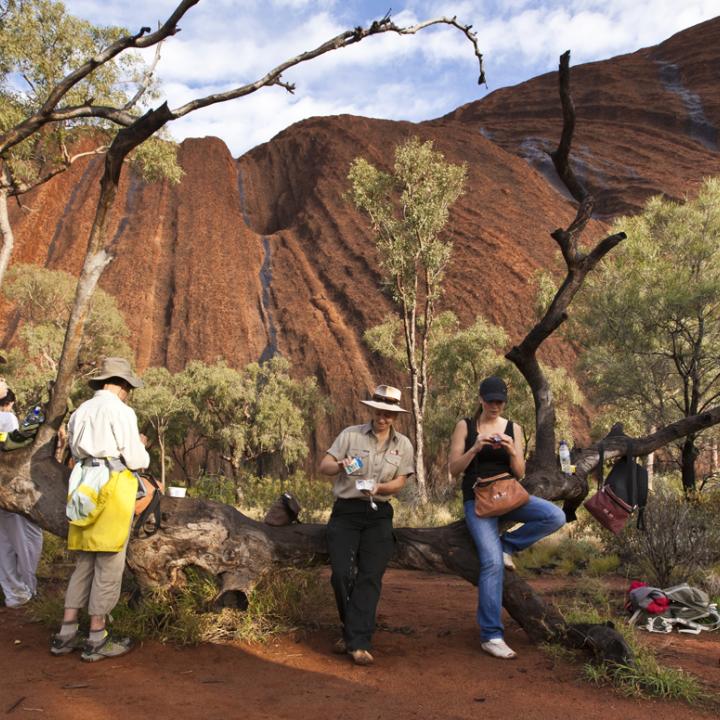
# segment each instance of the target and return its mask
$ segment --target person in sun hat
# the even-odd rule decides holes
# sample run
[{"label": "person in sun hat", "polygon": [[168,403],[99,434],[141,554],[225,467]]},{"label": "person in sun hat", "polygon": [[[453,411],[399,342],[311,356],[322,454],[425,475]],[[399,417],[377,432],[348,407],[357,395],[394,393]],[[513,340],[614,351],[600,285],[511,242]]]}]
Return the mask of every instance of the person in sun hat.
[{"label": "person in sun hat", "polygon": [[[138,479],[129,471],[147,468],[150,459],[145,446],[147,439],[139,433],[135,412],[126,404],[131,390],[144,386],[125,358],[108,357],[104,360],[99,372],[88,381],[95,395],[79,406],[68,421],[68,443],[76,464],[69,482],[67,515],[69,519],[68,548],[77,551],[76,566],[67,588],[62,626],[51,642],[51,654],[64,655],[81,648],[81,659],[90,662],[121,655],[132,649],[129,638],[113,639],[106,630],[106,620],[119,599],[126,552],[133,518]],[[90,618],[90,633],[86,640],[80,636],[78,628],[79,610],[87,605]]]},{"label": "person in sun hat", "polygon": [[[504,641],[504,630],[501,619],[504,572],[514,570],[512,554],[529,546],[560,528],[565,523],[565,516],[561,509],[550,502],[532,495],[526,504],[500,517],[478,517],[475,513],[474,491],[473,486],[477,480],[507,473],[520,480],[525,474],[524,446],[522,428],[502,415],[508,401],[508,387],[501,377],[489,376],[482,381],[479,388],[480,402],[474,416],[458,421],[451,437],[448,468],[453,476],[463,474],[462,487],[464,512],[467,525],[478,552],[480,568],[478,587],[477,621],[480,628],[482,650],[497,658],[512,659],[517,655]],[[511,519],[514,525],[522,523],[521,527],[499,534],[498,522]]]},{"label": "person in sun hat", "polygon": [[333,492],[335,500],[327,528],[327,541],[332,571],[331,582],[343,630],[342,638],[335,645],[335,652],[349,653],[357,665],[372,665],[371,642],[384,571],[394,551],[393,510],[390,500],[404,485],[408,476],[414,474],[414,452],[409,439],[394,428],[398,415],[409,412],[401,407],[401,390],[387,385],[378,385],[371,398],[360,402],[371,409],[371,419],[366,423],[345,428],[337,437],[319,465],[320,473],[333,477]]}]

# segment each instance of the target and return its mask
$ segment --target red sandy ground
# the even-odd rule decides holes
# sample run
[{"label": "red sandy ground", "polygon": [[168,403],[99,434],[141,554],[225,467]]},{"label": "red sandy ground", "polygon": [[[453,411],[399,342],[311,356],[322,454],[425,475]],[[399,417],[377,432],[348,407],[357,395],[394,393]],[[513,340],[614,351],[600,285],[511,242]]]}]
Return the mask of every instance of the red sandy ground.
[{"label": "red sandy ground", "polygon": [[[328,629],[303,634],[302,638],[284,637],[264,645],[207,645],[181,649],[152,642],[145,643],[126,657],[94,664],[81,663],[76,655],[54,658],[48,652],[48,631],[20,610],[0,609],[0,716],[49,720],[99,720],[129,718],[224,720],[228,718],[259,719],[348,718],[354,720],[466,719],[563,720],[576,717],[591,720],[606,718],[669,720],[717,717],[715,713],[668,702],[626,699],[610,691],[597,689],[579,680],[579,666],[554,662],[532,645],[514,622],[507,618],[507,639],[520,655],[516,661],[506,662],[493,659],[480,652],[474,622],[475,589],[457,578],[391,570],[387,572],[375,642],[376,665],[369,668],[354,667],[348,658],[330,654],[335,635]],[[655,645],[664,663],[690,670],[701,677],[708,689],[720,695],[720,634],[707,634],[699,638],[683,636],[645,636]],[[550,593],[561,581],[543,579],[532,584]]]}]

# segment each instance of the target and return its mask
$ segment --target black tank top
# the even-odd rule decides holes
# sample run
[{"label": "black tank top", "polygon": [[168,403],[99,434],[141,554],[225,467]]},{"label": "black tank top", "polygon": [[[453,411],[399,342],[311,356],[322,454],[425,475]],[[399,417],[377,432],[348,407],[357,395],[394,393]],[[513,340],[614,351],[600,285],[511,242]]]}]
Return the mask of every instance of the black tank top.
[{"label": "black tank top", "polygon": [[[510,466],[510,456],[505,448],[494,448],[487,444],[474,457],[464,472],[462,484],[463,502],[474,499],[473,486],[477,479],[489,477],[505,472],[512,473]],[[472,418],[465,418],[468,429],[465,446],[466,453],[474,443],[478,435],[476,421]],[[512,421],[508,420],[504,433],[514,439],[514,426]]]}]

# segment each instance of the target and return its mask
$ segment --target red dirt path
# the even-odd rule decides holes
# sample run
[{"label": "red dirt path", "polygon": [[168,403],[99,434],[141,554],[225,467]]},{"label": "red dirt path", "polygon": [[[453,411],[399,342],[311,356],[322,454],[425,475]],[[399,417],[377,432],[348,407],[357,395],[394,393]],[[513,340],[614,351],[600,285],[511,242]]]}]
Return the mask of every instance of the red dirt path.
[{"label": "red dirt path", "polygon": [[[631,700],[580,682],[578,665],[556,664],[530,643],[514,621],[507,620],[507,639],[520,658],[506,663],[480,653],[473,618],[475,589],[457,578],[391,570],[386,576],[375,643],[376,665],[362,669],[329,652],[335,638],[330,630],[317,630],[298,638],[284,637],[264,645],[208,645],[180,649],[150,641],[127,656],[93,665],[81,663],[77,656],[54,658],[48,652],[48,632],[42,625],[30,621],[23,611],[0,609],[0,715],[15,718],[41,718],[45,720],[108,720],[122,717],[220,720],[228,718],[259,719],[347,718],[354,720],[466,719],[561,720],[575,717],[596,720],[610,716],[631,720],[672,720],[717,717],[712,713],[666,702]],[[699,639],[675,635],[648,637],[660,650],[664,663],[688,668],[700,676],[716,693],[720,692],[720,638],[709,634]]]}]

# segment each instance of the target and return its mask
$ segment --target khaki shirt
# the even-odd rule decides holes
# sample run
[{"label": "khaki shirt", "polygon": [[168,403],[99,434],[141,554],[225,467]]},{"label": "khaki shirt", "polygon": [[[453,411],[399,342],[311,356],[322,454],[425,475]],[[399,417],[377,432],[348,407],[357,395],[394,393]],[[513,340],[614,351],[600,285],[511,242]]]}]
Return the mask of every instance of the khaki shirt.
[{"label": "khaki shirt", "polygon": [[[356,488],[355,483],[356,479],[373,479],[379,484],[385,483],[403,475],[408,476],[414,474],[414,454],[412,446],[407,437],[391,428],[390,436],[383,447],[379,447],[377,438],[372,430],[372,423],[348,427],[341,432],[327,452],[331,456],[339,461],[347,457],[359,457],[363,464],[362,468],[348,475],[343,470],[339,472],[333,486],[333,494],[336,498],[368,500],[368,496]],[[377,501],[390,501],[390,495],[376,495],[373,499]]]}]

